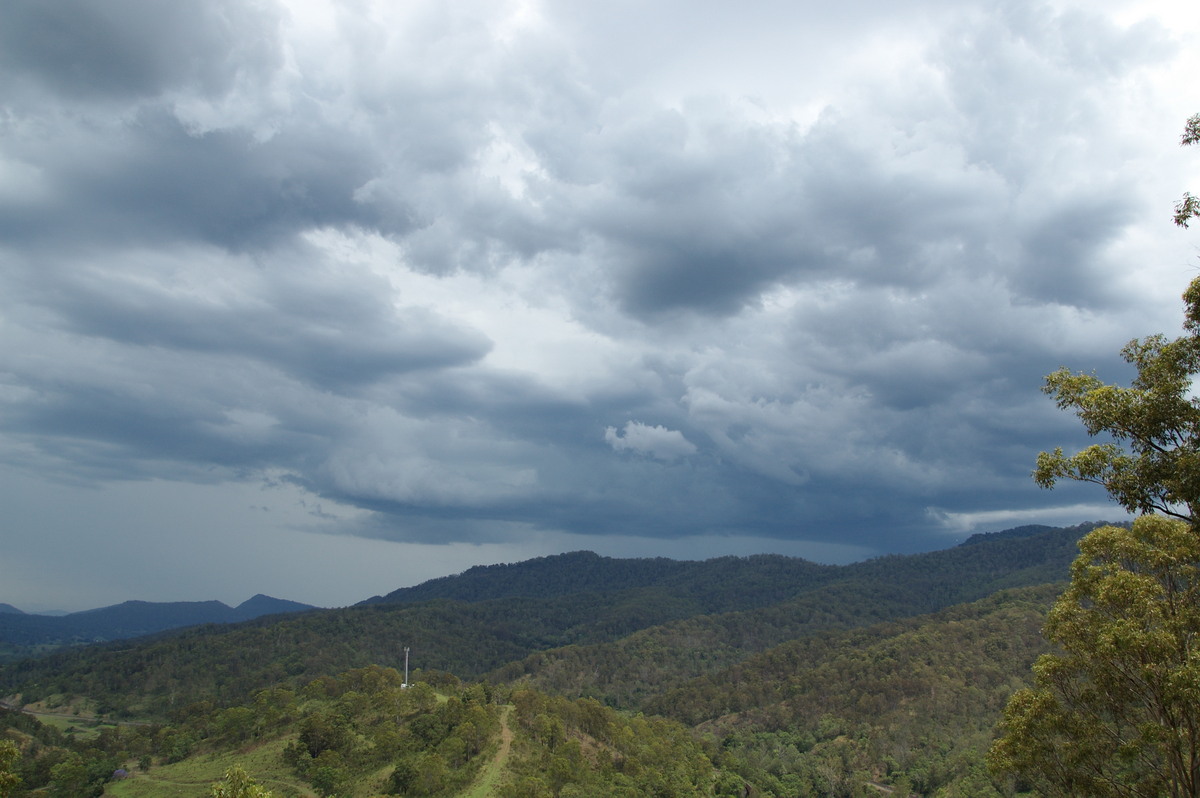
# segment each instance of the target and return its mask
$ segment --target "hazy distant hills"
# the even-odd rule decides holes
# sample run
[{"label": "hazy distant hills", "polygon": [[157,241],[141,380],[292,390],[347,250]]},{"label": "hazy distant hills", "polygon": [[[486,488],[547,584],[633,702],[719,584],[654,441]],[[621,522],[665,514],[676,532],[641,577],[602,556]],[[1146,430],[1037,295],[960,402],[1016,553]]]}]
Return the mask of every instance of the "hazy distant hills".
[{"label": "hazy distant hills", "polygon": [[[520,562],[473,567],[460,574],[435,579],[363,601],[357,607],[410,606],[442,601],[508,606],[509,612],[529,612],[530,601],[547,604],[535,614],[546,618],[531,650],[545,650],[569,643],[593,643],[612,640],[644,628],[700,616],[779,606],[783,614],[796,610],[782,605],[809,595],[835,596],[873,588],[889,595],[887,617],[927,611],[979,598],[997,589],[1063,580],[1066,566],[1076,553],[1074,541],[1096,523],[1063,529],[1041,526],[1025,526],[995,533],[975,535],[957,547],[918,555],[893,555],[844,566],[829,566],[783,555],[726,556],[703,561],[683,561],[664,558],[609,558],[585,550]],[[313,606],[259,594],[234,608],[218,601],[160,603],[136,601],[58,616],[33,615],[0,603],[0,660],[10,660],[57,647],[124,639],[197,625],[237,623],[265,616],[314,610]],[[789,624],[779,624],[779,635],[792,633]],[[492,662],[483,671],[504,663]]]},{"label": "hazy distant hills", "polygon": [[351,607],[294,614],[228,626],[209,625],[171,631],[130,644],[79,647],[0,668],[0,694],[18,692],[91,694],[117,706],[136,703],[142,713],[162,713],[164,700],[233,702],[280,680],[295,686],[322,675],[374,664],[396,666],[411,645],[417,668],[451,672],[460,678],[523,683],[562,694],[595,696],[613,705],[633,707],[678,684],[719,671],[783,642],[828,630],[855,628],[931,612],[1010,588],[1066,581],[1078,539],[1096,524],[1065,528],[1030,528],[976,538],[968,545],[914,555],[891,555],[847,566],[824,566],[784,556],[725,557],[699,562],[641,559],[619,560],[581,551],[514,564],[476,568]]},{"label": "hazy distant hills", "polygon": [[[992,568],[984,561],[994,556],[1005,560],[997,578],[1026,567],[1042,570],[1040,581],[1062,580],[1061,565],[1075,556],[1074,540],[1105,521],[1064,528],[1032,524],[992,533],[976,533],[956,547],[917,555],[892,555],[843,566],[821,565],[806,560],[782,555],[725,556],[702,561],[686,561],[663,558],[618,559],[582,551],[542,557],[516,563],[476,566],[456,575],[437,578],[362,601],[359,606],[375,604],[409,604],[441,599],[472,602],[511,598],[552,598],[585,593],[608,593],[625,590],[655,588],[701,600],[704,611],[732,610],[783,601],[813,587],[853,575],[872,578],[904,561],[923,563],[930,557],[940,565],[925,571],[940,572],[944,568],[966,567],[985,575]],[[1016,582],[1035,585],[1040,577],[1022,573]],[[965,549],[983,544],[988,553]]]},{"label": "hazy distant hills", "polygon": [[213,623],[231,623],[249,620],[266,615],[300,612],[316,608],[302,603],[274,598],[260,594],[233,608],[219,601],[183,602],[162,602],[128,601],[120,604],[58,616],[48,616],[27,614],[14,607],[6,611],[0,609],[0,642],[20,647],[69,645],[130,638],[181,627]]}]

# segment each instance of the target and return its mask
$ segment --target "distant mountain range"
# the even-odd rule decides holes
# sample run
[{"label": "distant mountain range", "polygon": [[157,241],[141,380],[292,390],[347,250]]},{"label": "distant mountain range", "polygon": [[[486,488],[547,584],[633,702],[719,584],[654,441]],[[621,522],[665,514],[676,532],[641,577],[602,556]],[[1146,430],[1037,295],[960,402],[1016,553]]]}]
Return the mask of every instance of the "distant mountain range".
[{"label": "distant mountain range", "polygon": [[[864,585],[887,583],[904,574],[906,612],[929,612],[956,602],[975,599],[1002,588],[1060,580],[1076,552],[1075,539],[1098,523],[1064,529],[1030,525],[1000,532],[975,535],[955,548],[918,555],[892,555],[845,566],[831,566],[780,555],[728,556],[705,561],[689,561],[660,558],[618,559],[581,551],[532,559],[524,562],[473,567],[457,575],[439,578],[359,602],[358,608],[424,604],[436,600],[471,603],[516,601],[579,602],[579,596],[624,594],[623,602],[591,619],[615,634],[698,615],[744,611],[779,604],[809,592],[849,581]],[[125,639],[199,625],[236,623],[267,616],[315,610],[313,606],[259,594],[233,608],[219,601],[161,603],[137,601],[57,616],[27,614],[9,604],[0,604],[0,663],[63,647]],[[589,636],[563,633],[559,643],[578,642]]]},{"label": "distant mountain range", "polygon": [[[719,573],[722,579],[739,579],[742,586],[738,594],[756,593],[752,603],[758,605],[768,598],[782,600],[792,595],[798,585],[813,584],[831,577],[838,572],[838,568],[782,555],[762,554],[745,557],[727,556],[704,561],[676,560],[661,557],[625,559],[605,557],[590,551],[575,551],[516,563],[476,566],[456,575],[437,578],[362,601],[359,605],[384,604],[410,604],[440,599],[474,602],[518,597],[548,599],[585,593],[599,593],[656,587],[670,590],[684,597],[712,592],[713,578]],[[760,595],[767,584],[771,596]]]},{"label": "distant mountain range", "polygon": [[[475,566],[459,574],[437,578],[362,601],[356,606],[422,603],[439,599],[467,602],[478,602],[520,598],[551,599],[589,593],[608,593],[631,590],[663,590],[676,600],[685,599],[694,613],[722,612],[769,605],[833,582],[855,579],[871,582],[891,579],[897,571],[916,570],[912,580],[933,599],[926,611],[958,601],[981,597],[996,589],[1065,579],[1065,567],[1078,553],[1074,542],[1089,530],[1107,523],[1099,521],[1063,528],[1032,524],[992,533],[977,533],[952,548],[909,555],[890,555],[846,565],[822,565],[800,558],[771,554],[720,557],[702,561],[649,558],[620,559],[581,550],[514,563]],[[969,591],[946,602],[941,581],[966,582],[968,576],[986,589]]]},{"label": "distant mountain range", "polygon": [[0,604],[0,642],[13,647],[55,647],[130,638],[181,627],[215,623],[232,623],[254,619],[262,616],[300,612],[317,608],[310,605],[259,594],[233,608],[219,601],[167,602],[128,601],[115,605],[57,616],[27,614],[9,604]]}]

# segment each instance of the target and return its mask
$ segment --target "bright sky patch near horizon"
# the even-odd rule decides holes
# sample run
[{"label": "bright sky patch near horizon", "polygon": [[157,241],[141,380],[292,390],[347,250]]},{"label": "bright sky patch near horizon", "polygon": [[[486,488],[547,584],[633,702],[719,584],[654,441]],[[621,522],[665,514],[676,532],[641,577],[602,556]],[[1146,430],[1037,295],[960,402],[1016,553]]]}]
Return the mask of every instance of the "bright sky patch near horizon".
[{"label": "bright sky patch near horizon", "polygon": [[1131,337],[1180,331],[1182,290],[1196,272],[1200,240],[1169,223],[1175,199],[1200,187],[1200,151],[1177,146],[1185,118],[1198,111],[1200,10],[1175,2],[860,0],[836,4],[678,2],[356,2],[12,0],[0,33],[0,600],[30,611],[89,608],[131,599],[241,601],[258,592],[325,606],[342,605],[471,566],[586,548],[606,555],[692,558],[773,551],[829,562],[945,547],[971,533],[1027,523],[1065,524],[1121,516],[1099,489],[1039,490],[1028,477],[1038,450],[1087,444],[1078,424],[1039,392],[1043,376],[1062,364],[1127,381],[1117,351]]}]

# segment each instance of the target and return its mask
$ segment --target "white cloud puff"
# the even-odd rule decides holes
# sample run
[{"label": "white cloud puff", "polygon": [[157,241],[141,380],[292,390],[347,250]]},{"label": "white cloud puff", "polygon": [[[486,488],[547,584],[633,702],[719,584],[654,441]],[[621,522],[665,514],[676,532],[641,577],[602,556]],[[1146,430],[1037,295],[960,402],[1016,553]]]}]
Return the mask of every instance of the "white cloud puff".
[{"label": "white cloud puff", "polygon": [[685,438],[681,432],[658,425],[650,426],[634,420],[626,423],[621,433],[614,427],[607,427],[605,431],[605,439],[615,451],[632,451],[664,461],[672,461],[695,454],[698,448]]}]

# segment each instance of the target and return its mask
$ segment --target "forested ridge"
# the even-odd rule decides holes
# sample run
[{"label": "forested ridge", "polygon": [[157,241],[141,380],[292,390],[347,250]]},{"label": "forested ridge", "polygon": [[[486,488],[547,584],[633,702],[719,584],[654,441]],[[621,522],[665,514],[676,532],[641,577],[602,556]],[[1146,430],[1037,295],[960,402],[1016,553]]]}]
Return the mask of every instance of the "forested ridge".
[{"label": "forested ridge", "polygon": [[[739,664],[669,689],[644,704],[644,709],[696,725],[786,702],[794,702],[805,696],[821,701],[822,712],[836,705],[840,711],[854,713],[857,720],[878,716],[884,705],[898,704],[920,696],[907,695],[903,701],[885,691],[871,695],[869,702],[855,689],[829,693],[822,687],[832,681],[844,685],[864,677],[875,684],[887,678],[904,693],[931,675],[958,678],[979,686],[994,665],[1013,666],[1021,673],[1045,647],[1040,632],[1046,609],[1058,593],[1058,584],[1002,591],[979,601],[952,607],[936,613],[877,624],[860,629],[827,631],[801,637],[751,656]],[[823,669],[836,670],[836,677]]]},{"label": "forested ridge", "polygon": [[982,766],[996,718],[1011,693],[1027,681],[1030,664],[1048,648],[1040,633],[1058,585],[1004,591],[984,599],[924,616],[853,630],[815,634],[772,648],[728,669],[666,691],[645,704],[645,711],[670,716],[720,739],[727,754],[718,761],[782,795],[822,794],[821,773],[860,774],[859,781],[907,783],[917,794],[1000,795],[1007,785],[995,785]]},{"label": "forested ridge", "polygon": [[[521,597],[549,599],[584,592],[606,593],[644,588],[658,588],[678,597],[690,597],[711,611],[784,600],[799,591],[835,579],[839,568],[781,555],[728,556],[702,561],[683,561],[664,558],[609,558],[585,550],[515,563],[477,566],[457,575],[433,579],[362,603],[413,603],[441,598],[468,601]],[[733,582],[739,586],[737,591],[727,589]]]},{"label": "forested ridge", "polygon": [[978,599],[1008,587],[1034,585],[1064,580],[1068,565],[1077,553],[1076,540],[1095,524],[1066,528],[1025,528],[1025,534],[979,537],[960,547],[918,555],[885,557],[840,568],[837,577],[784,602],[754,610],[698,615],[642,629],[618,640],[542,650],[487,675],[498,682],[522,678],[542,688],[570,694],[594,696],[618,706],[634,707],[676,682],[731,666],[751,653],[822,630],[856,627],[930,612],[955,604]]},{"label": "forested ridge", "polygon": [[[104,767],[139,762],[150,771],[107,788],[118,796],[156,774],[165,780],[202,761],[232,763],[239,752],[260,770],[273,761],[287,773],[271,775],[279,795],[455,795],[484,778],[495,795],[860,795],[898,786],[923,795],[1006,795],[1022,785],[995,783],[981,765],[1003,701],[1027,680],[1030,662],[1047,647],[1038,631],[1090,524],[1069,528],[1032,527],[977,537],[946,551],[881,558],[838,568],[773,555],[682,563],[660,560],[612,560],[585,552],[472,570],[359,606],[187,629],[30,658],[0,669],[0,691],[15,701],[152,724],[109,729],[89,744],[19,730],[11,712],[6,736],[20,742],[26,786],[54,785],[54,767],[102,787]],[[463,728],[439,706],[459,707],[466,696],[482,713]],[[413,651],[415,688],[406,693],[398,685],[406,645]],[[490,760],[505,737],[509,754],[501,766]],[[322,749],[317,728],[343,746]]]}]

